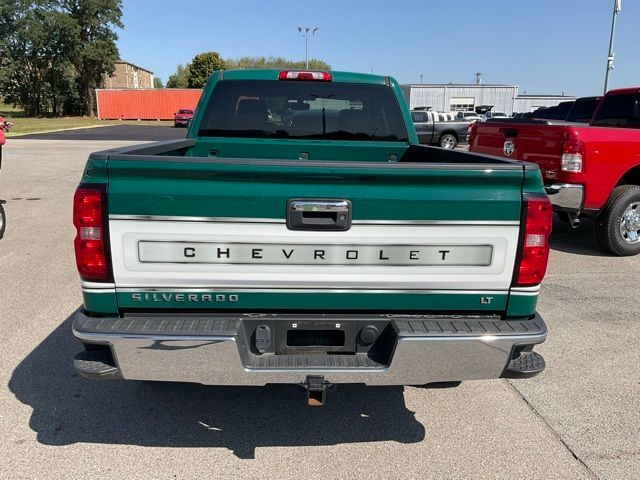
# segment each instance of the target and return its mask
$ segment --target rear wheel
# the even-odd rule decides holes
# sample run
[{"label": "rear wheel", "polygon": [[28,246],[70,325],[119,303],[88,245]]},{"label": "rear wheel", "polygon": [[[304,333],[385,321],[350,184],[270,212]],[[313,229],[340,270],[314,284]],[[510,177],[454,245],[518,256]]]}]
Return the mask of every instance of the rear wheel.
[{"label": "rear wheel", "polygon": [[438,144],[441,148],[449,149],[453,149],[456,147],[458,143],[456,138],[453,134],[447,133],[440,137]]},{"label": "rear wheel", "polygon": [[628,256],[640,254],[640,187],[633,185],[624,185],[615,188],[596,221],[594,226],[596,240],[603,249],[615,255],[622,256]]}]

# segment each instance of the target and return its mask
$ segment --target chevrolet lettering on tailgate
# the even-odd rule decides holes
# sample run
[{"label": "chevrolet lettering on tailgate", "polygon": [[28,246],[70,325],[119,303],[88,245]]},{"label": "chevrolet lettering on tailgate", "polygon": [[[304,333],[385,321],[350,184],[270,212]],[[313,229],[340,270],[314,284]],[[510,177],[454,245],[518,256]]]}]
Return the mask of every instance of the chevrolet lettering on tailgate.
[{"label": "chevrolet lettering on tailgate", "polygon": [[301,245],[241,244],[191,243],[174,242],[142,241],[139,245],[139,261],[145,263],[196,263],[229,264],[277,264],[310,265],[388,265],[392,266],[407,265],[454,265],[459,266],[470,265],[485,266],[490,264],[493,247],[489,245],[376,245]]}]

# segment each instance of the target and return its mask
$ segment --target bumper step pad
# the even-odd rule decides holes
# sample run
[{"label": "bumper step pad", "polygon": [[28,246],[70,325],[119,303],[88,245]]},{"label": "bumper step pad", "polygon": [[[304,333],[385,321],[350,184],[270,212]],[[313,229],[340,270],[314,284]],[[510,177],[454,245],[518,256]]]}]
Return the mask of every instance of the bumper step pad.
[{"label": "bumper step pad", "polygon": [[504,373],[503,377],[508,378],[527,378],[532,377],[543,371],[546,365],[543,357],[539,353],[532,351],[520,352],[516,354],[516,357],[511,360]]},{"label": "bumper step pad", "polygon": [[201,336],[233,336],[237,335],[241,320],[241,316],[218,315],[204,316],[185,316],[180,317],[164,316],[127,316],[123,318],[100,318],[77,316],[78,326],[84,331],[98,333],[113,333],[133,335]]},{"label": "bumper step pad", "polygon": [[540,320],[504,321],[498,317],[464,316],[457,318],[453,316],[421,315],[414,319],[393,318],[398,328],[398,336],[445,336],[508,335],[527,334],[543,330]]},{"label": "bumper step pad", "polygon": [[90,379],[100,379],[109,380],[122,378],[121,374],[118,368],[113,365],[113,358],[110,352],[106,351],[85,351],[78,353],[74,359],[73,364],[75,369],[82,377]]}]

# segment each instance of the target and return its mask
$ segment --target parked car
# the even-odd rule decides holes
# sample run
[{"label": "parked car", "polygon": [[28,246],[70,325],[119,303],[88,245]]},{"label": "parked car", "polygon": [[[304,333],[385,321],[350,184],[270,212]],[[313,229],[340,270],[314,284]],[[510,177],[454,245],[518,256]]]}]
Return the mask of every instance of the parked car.
[{"label": "parked car", "polygon": [[481,121],[482,117],[478,114],[476,112],[468,111],[459,111],[456,115],[456,119],[461,120],[472,122],[475,121]]},{"label": "parked car", "polygon": [[555,114],[556,110],[557,110],[557,106],[552,106],[550,107],[546,107],[544,112],[544,116],[539,118],[549,119],[552,119]]},{"label": "parked car", "polygon": [[532,162],[540,166],[548,193],[556,211],[566,220],[576,226],[580,225],[580,217],[595,217],[595,235],[600,247],[614,255],[635,255],[640,253],[640,87],[609,91],[601,100],[588,126],[532,120],[526,123],[489,122],[475,125],[471,128],[470,151]]},{"label": "parked car", "polygon": [[547,113],[548,107],[539,107],[533,112],[530,118],[542,119],[546,117]]},{"label": "parked car", "polygon": [[179,109],[174,115],[174,127],[187,127],[193,116],[194,112],[192,109]]},{"label": "parked car", "polygon": [[[186,139],[118,148],[92,154],[74,198],[75,251],[85,304],[73,317],[73,334],[86,346],[73,363],[82,377],[183,382],[219,385],[297,384],[306,390],[309,404],[322,405],[326,390],[334,384],[409,385],[504,377],[528,377],[542,371],[545,361],[532,348],[546,339],[547,327],[536,311],[537,297],[547,264],[552,209],[536,165],[420,145],[398,82],[389,77],[342,72],[243,70],[215,72],[206,85]],[[290,100],[309,107],[294,111],[289,125],[282,122]]]},{"label": "parked car", "polygon": [[548,118],[552,120],[556,120],[565,121],[566,117],[574,103],[574,101],[567,101],[559,103],[555,108],[553,112]]},{"label": "parked car", "polygon": [[576,100],[564,119],[569,122],[582,123],[589,123],[590,120],[597,106],[602,98],[602,96],[595,96],[591,97],[583,97]]},{"label": "parked car", "polygon": [[502,112],[499,112],[487,111],[482,118],[483,122],[489,119],[501,119],[512,118]]},{"label": "parked car", "polygon": [[448,149],[453,149],[459,144],[466,143],[470,121],[461,121],[439,120],[440,115],[436,112],[417,110],[412,110],[411,116],[418,138],[420,144],[435,145]]}]

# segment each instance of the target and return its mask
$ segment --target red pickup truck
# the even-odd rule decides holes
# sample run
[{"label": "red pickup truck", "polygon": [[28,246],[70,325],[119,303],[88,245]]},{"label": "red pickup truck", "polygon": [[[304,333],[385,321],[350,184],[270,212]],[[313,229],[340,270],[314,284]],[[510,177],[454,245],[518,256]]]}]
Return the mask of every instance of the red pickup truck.
[{"label": "red pickup truck", "polygon": [[471,152],[489,154],[538,164],[542,172],[546,190],[556,211],[576,228],[580,224],[580,216],[597,218],[594,225],[596,239],[603,249],[615,255],[635,255],[640,253],[640,87],[611,90],[601,100],[588,126],[565,122],[534,119],[478,122],[470,130],[469,143]]}]

